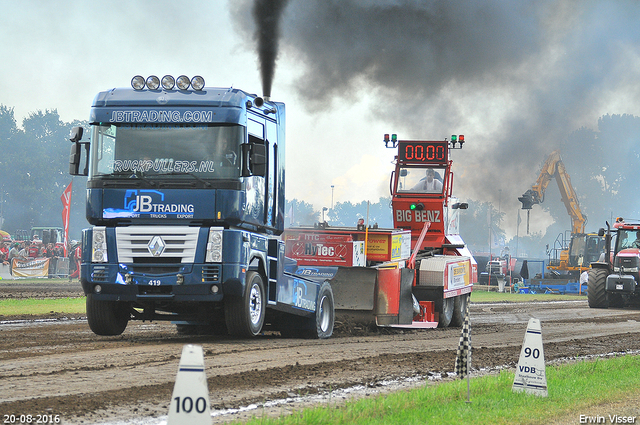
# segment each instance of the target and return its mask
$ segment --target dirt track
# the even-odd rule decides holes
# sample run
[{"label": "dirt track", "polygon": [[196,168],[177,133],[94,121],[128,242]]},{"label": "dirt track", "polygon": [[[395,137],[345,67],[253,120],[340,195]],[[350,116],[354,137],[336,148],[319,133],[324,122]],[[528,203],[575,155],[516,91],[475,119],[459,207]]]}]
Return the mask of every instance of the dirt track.
[{"label": "dirt track", "polygon": [[[97,336],[90,332],[84,318],[57,318],[41,321],[10,321],[0,324],[2,345],[0,351],[0,414],[59,414],[65,423],[110,423],[138,418],[151,418],[166,415],[182,346],[190,342],[203,346],[212,407],[216,409],[235,409],[252,404],[301,395],[311,395],[362,384],[365,391],[383,390],[383,381],[417,376],[419,385],[428,377],[444,376],[453,371],[455,352],[460,335],[460,329],[440,329],[421,331],[359,331],[354,334],[341,333],[324,341],[285,339],[275,333],[248,340],[203,336],[177,336],[173,324],[132,322],[122,336],[109,338]],[[541,319],[546,362],[580,356],[640,350],[640,309],[593,310],[582,300],[567,302],[511,304],[471,304],[473,355],[473,366],[476,371],[516,366],[528,319],[534,317]],[[43,289],[9,287],[0,285],[0,297],[69,294],[77,289]],[[280,414],[299,405],[290,403],[271,409],[260,409],[243,415]],[[215,416],[215,423],[236,419],[242,415]]]}]

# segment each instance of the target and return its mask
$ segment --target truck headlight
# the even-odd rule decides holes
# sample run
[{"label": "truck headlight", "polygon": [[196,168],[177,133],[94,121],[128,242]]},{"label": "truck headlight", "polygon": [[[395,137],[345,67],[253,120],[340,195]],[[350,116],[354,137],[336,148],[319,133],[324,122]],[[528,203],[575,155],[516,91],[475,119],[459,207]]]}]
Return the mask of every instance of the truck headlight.
[{"label": "truck headlight", "polygon": [[107,254],[106,231],[106,227],[94,227],[92,234],[92,262],[97,263],[103,263],[107,262]]},{"label": "truck headlight", "polygon": [[223,228],[215,228],[211,227],[209,233],[206,253],[205,262],[222,262],[223,230]]}]

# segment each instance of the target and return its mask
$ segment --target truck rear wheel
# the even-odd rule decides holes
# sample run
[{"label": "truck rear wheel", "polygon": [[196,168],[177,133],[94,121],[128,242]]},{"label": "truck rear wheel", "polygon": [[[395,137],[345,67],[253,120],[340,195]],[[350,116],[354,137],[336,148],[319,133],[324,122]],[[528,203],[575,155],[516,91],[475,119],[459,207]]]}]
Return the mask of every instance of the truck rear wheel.
[{"label": "truck rear wheel", "polygon": [[310,336],[314,338],[324,339],[328,338],[332,335],[335,321],[335,313],[333,292],[330,283],[324,281],[319,290],[316,308],[315,323],[315,332]]},{"label": "truck rear wheel", "polygon": [[462,327],[464,322],[467,307],[469,300],[469,294],[462,294],[454,298],[454,306],[452,319],[450,325],[452,327]]},{"label": "truck rear wheel", "polygon": [[588,273],[588,282],[587,284],[588,290],[587,294],[588,298],[588,303],[590,308],[609,308],[609,301],[606,289],[606,279],[609,272],[605,269],[595,268],[597,269],[590,269]]},{"label": "truck rear wheel", "polygon": [[86,298],[86,306],[87,320],[90,328],[96,335],[107,336],[113,336],[122,334],[126,328],[130,317],[129,307],[128,303],[112,301],[98,301],[93,298],[93,294],[88,294]]},{"label": "truck rear wheel", "polygon": [[265,315],[265,291],[262,277],[257,271],[248,271],[246,277],[246,283],[243,297],[232,296],[228,296],[225,301],[225,321],[230,335],[245,337],[252,337],[258,335],[261,331],[264,323]]},{"label": "truck rear wheel", "polygon": [[279,327],[281,335],[286,338],[326,339],[332,336],[335,322],[335,313],[333,292],[330,283],[325,281],[319,289],[316,306],[316,314],[310,318],[305,318],[297,316],[289,315],[279,323]]},{"label": "truck rear wheel", "polygon": [[448,327],[451,323],[453,317],[454,311],[454,297],[448,298],[442,300],[442,307],[439,312],[438,327],[443,328]]}]

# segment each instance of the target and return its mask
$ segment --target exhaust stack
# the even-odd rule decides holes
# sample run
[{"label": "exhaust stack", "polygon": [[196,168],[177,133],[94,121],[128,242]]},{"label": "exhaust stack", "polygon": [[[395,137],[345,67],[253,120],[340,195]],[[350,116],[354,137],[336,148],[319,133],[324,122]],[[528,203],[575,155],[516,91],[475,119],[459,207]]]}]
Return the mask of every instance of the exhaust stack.
[{"label": "exhaust stack", "polygon": [[278,53],[278,45],[280,33],[279,26],[280,18],[288,0],[254,0],[253,14],[256,24],[256,32],[255,36],[258,43],[257,49],[259,58],[263,89],[264,99],[268,101],[271,95],[271,89],[275,72],[275,64]]}]

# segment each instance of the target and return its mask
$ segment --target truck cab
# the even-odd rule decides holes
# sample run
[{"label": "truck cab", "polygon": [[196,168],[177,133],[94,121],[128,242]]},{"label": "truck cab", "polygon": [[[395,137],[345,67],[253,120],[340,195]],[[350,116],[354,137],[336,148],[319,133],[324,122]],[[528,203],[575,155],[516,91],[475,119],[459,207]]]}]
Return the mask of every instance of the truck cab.
[{"label": "truck cab", "polygon": [[[182,329],[197,324],[214,326],[236,335],[253,336],[262,331],[267,307],[307,317],[314,316],[319,286],[287,277],[284,268],[284,245],[278,238],[284,228],[285,105],[238,89],[205,87],[202,77],[136,77],[129,88],[117,88],[99,93],[94,99],[90,113],[90,141],[82,142],[82,128],[73,129],[71,139],[70,174],[88,176],[86,215],[92,228],[83,230],[81,282],[87,297],[87,314],[90,327],[96,334],[113,335],[121,333],[129,320],[172,320]],[[294,292],[299,284],[305,288],[304,295]],[[86,166],[81,170],[83,146]]]}]

